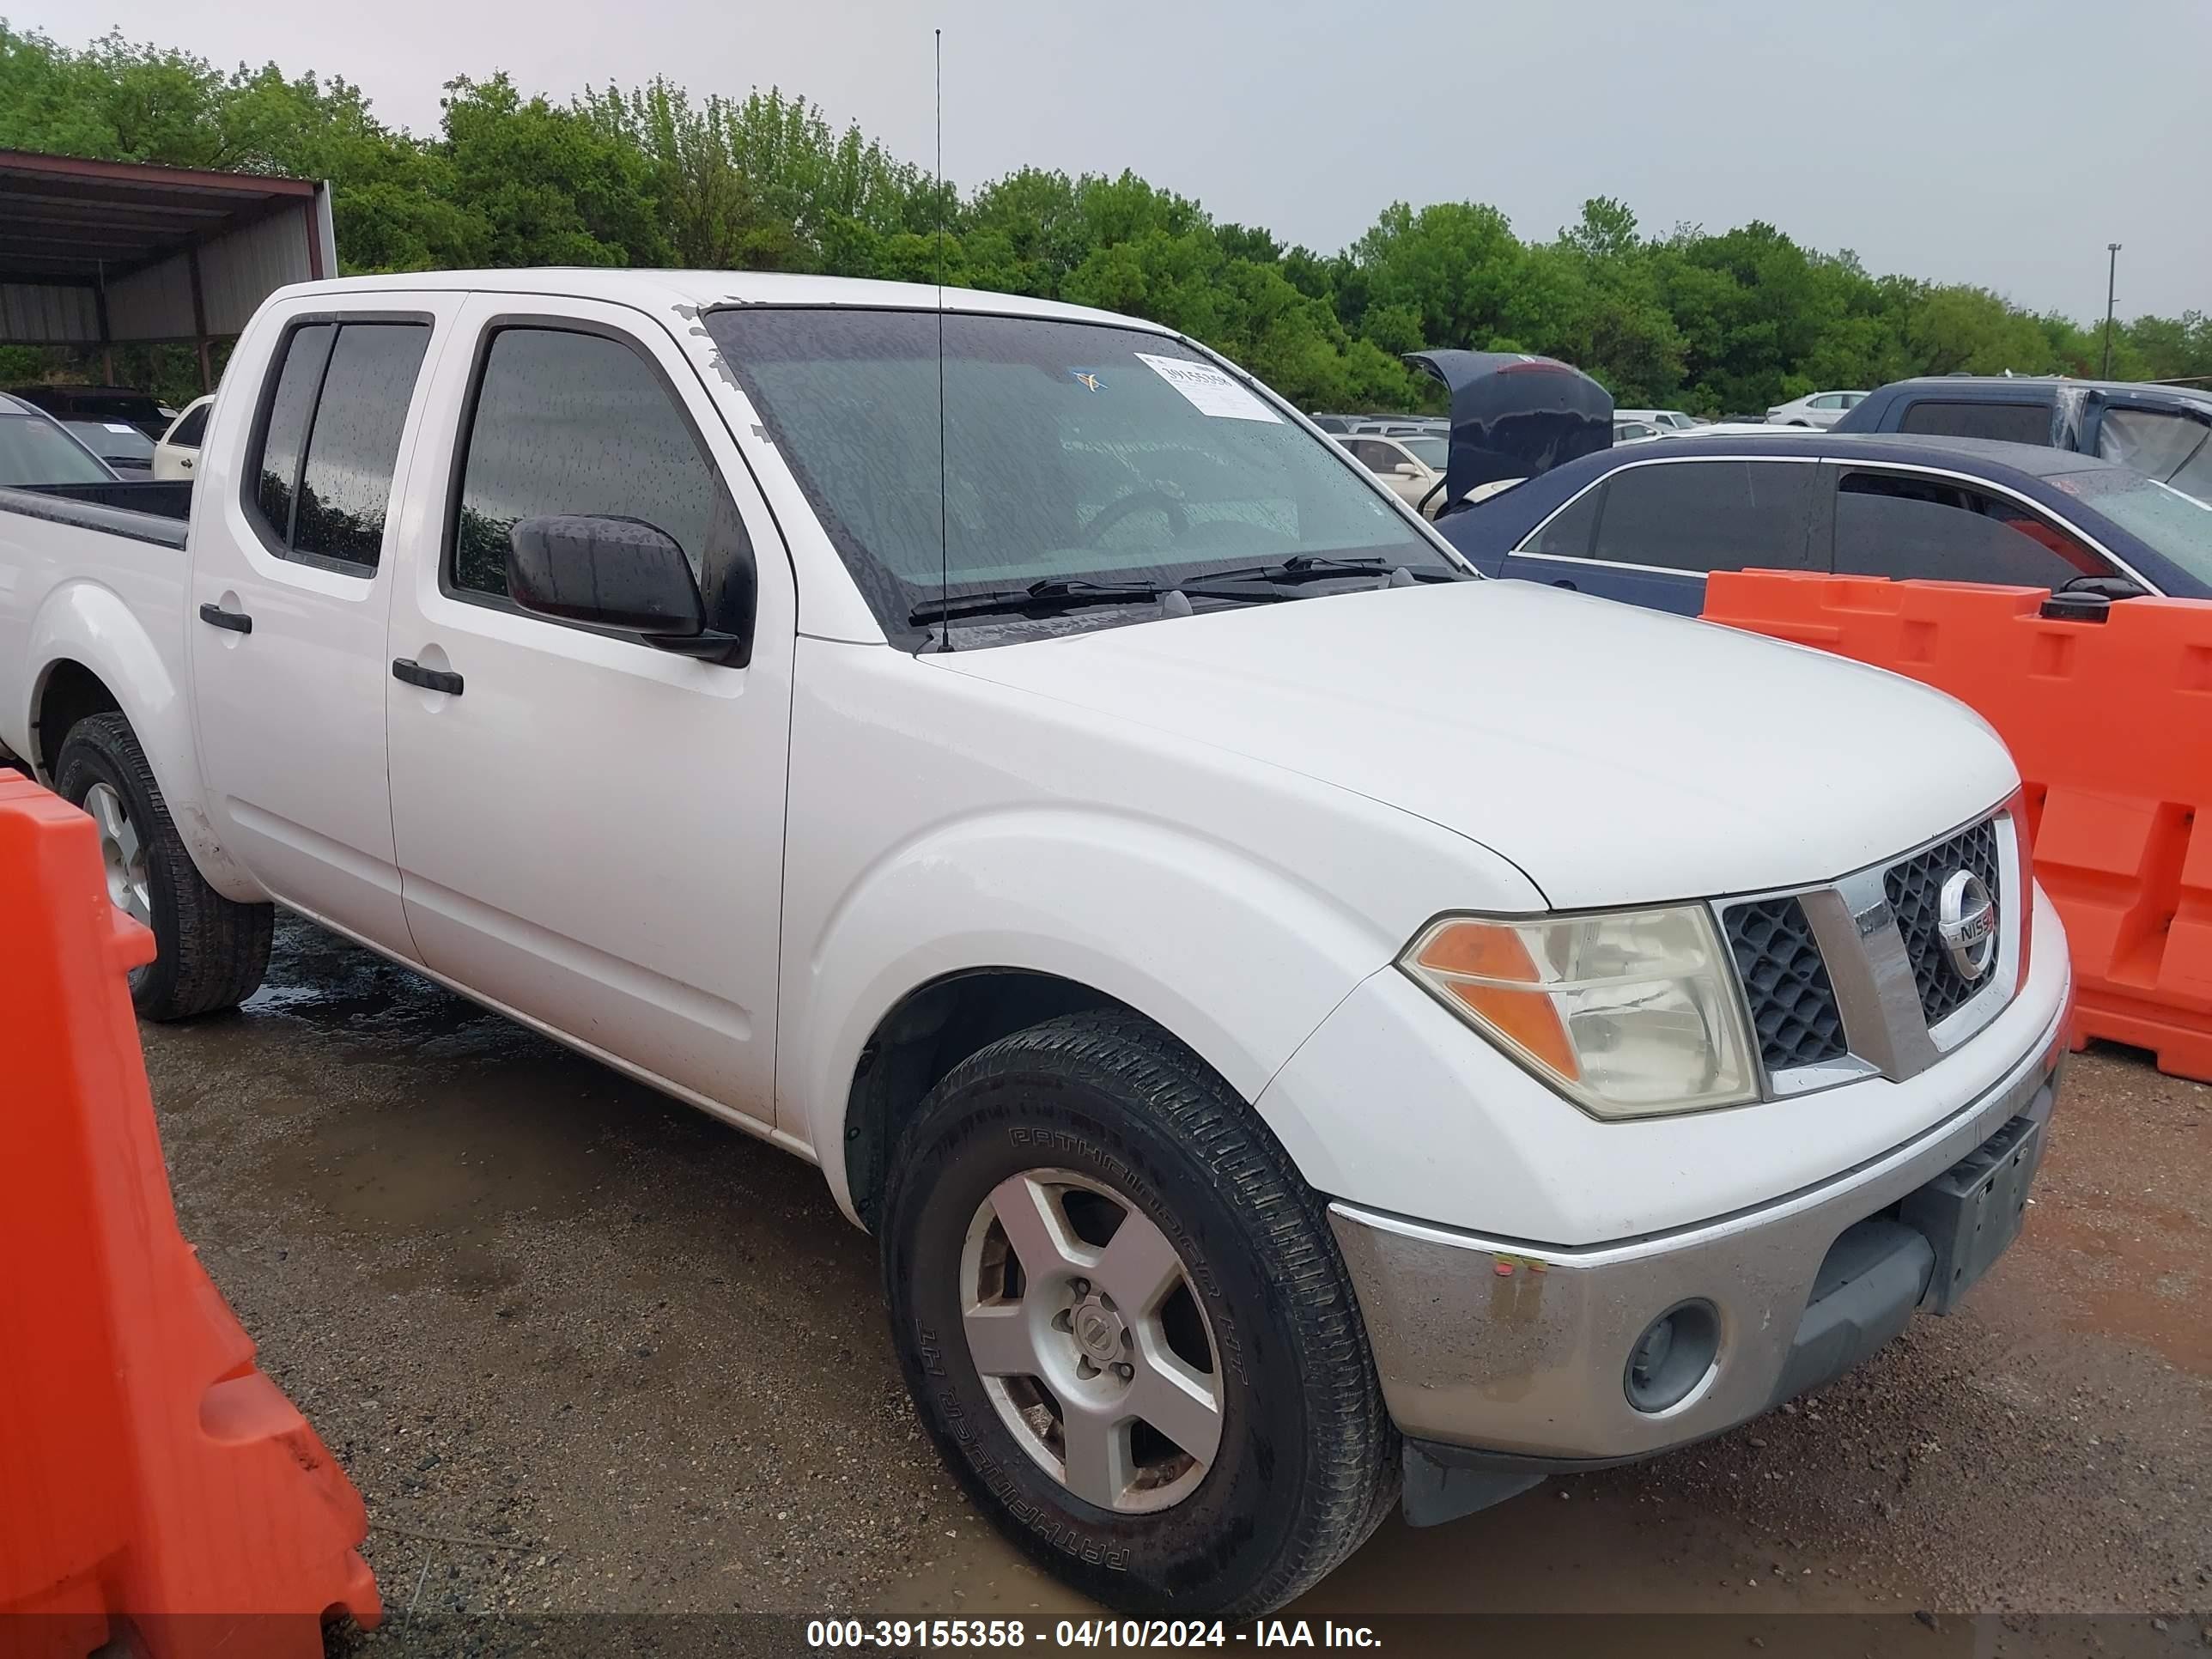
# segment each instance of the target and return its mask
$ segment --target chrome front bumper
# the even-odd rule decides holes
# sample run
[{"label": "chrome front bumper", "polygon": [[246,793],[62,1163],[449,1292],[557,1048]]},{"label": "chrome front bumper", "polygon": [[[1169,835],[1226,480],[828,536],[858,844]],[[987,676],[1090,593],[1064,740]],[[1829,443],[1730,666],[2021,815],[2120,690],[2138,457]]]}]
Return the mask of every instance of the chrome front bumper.
[{"label": "chrome front bumper", "polygon": [[[1842,1234],[1933,1183],[2019,1116],[2033,1121],[2038,1153],[2056,1093],[2069,999],[2035,1045],[1995,1086],[1916,1139],[1836,1178],[1756,1208],[1666,1234],[1583,1249],[1563,1249],[1476,1237],[1339,1202],[1330,1218],[1352,1279],[1392,1416],[1408,1440],[1495,1454],[1531,1468],[1631,1460],[1720,1431],[1755,1416],[1865,1357],[1816,1317],[1824,1267]],[[1717,1317],[1718,1349],[1702,1377],[1677,1404],[1652,1413],[1632,1406],[1625,1382],[1633,1350],[1655,1318],[1689,1301],[1708,1304]],[[1920,1293],[1907,1286],[1895,1316],[1900,1325]]]}]

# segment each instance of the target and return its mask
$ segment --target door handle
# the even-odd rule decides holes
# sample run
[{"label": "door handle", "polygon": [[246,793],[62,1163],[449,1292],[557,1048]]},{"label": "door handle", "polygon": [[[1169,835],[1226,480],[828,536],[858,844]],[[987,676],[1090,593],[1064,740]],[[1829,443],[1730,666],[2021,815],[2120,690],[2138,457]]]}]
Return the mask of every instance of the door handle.
[{"label": "door handle", "polygon": [[457,696],[463,693],[464,678],[459,673],[426,668],[412,659],[398,659],[392,663],[392,673],[396,679],[425,689]]},{"label": "door handle", "polygon": [[241,634],[250,634],[252,630],[252,620],[249,614],[228,611],[213,602],[204,602],[198,606],[198,617],[204,623],[220,629]]}]

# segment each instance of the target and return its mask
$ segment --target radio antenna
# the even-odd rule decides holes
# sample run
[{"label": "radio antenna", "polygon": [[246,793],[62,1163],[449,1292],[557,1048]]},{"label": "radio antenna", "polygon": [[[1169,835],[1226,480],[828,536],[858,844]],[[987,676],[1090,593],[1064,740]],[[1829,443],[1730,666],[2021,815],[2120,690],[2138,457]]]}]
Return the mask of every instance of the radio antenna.
[{"label": "radio antenna", "polygon": [[939,651],[951,651],[949,594],[949,514],[947,504],[946,404],[944,338],[945,316],[945,262],[947,210],[944,185],[942,142],[942,27],[934,29],[935,108],[935,177],[939,223],[937,234],[937,384],[939,422],[940,592]]}]

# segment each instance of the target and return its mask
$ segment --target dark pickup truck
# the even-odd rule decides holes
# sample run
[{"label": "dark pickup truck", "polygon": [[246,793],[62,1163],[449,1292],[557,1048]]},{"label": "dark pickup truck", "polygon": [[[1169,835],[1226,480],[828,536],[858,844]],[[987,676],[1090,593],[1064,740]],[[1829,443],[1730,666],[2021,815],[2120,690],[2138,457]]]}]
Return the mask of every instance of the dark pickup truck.
[{"label": "dark pickup truck", "polygon": [[1832,429],[1838,435],[1893,432],[2027,443],[2101,456],[2206,501],[2212,501],[2212,392],[2145,383],[2075,380],[2063,378],[1960,376],[1899,380],[1869,393]]}]

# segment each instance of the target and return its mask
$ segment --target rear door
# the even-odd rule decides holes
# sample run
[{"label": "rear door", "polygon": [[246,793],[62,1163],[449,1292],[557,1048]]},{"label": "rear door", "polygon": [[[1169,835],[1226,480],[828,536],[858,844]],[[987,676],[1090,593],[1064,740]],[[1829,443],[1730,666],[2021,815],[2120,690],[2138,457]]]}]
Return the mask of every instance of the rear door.
[{"label": "rear door", "polygon": [[1506,559],[1500,574],[1694,617],[1702,611],[1705,579],[1711,571],[1752,568],[1808,569],[1819,463],[1810,458],[1774,458],[1650,459],[1620,467],[1589,494],[1564,508]]},{"label": "rear door", "polygon": [[[389,648],[378,667],[388,702],[392,817],[410,925],[426,965],[495,1004],[763,1131],[773,1123],[773,1052],[795,590],[780,538],[698,376],[657,319],[626,307],[563,298],[552,316],[525,295],[473,295],[438,376],[436,428],[424,434],[409,532],[420,539],[393,604]],[[720,592],[747,556],[758,572],[753,652],[744,666],[690,659],[621,634],[526,615],[507,598],[504,563],[509,528],[520,518],[549,514],[618,514],[653,523],[684,547],[704,592]]]},{"label": "rear door", "polygon": [[230,370],[240,395],[224,400],[202,453],[191,532],[187,621],[198,744],[222,845],[277,899],[328,924],[402,955],[411,955],[394,857],[386,760],[386,623],[398,539],[396,503],[406,497],[410,437],[436,349],[461,305],[459,295],[363,295],[370,302],[332,310],[327,295],[273,304]]},{"label": "rear door", "polygon": [[2079,577],[2127,575],[2081,538],[2041,511],[2008,494],[1961,476],[1932,471],[1829,462],[1823,471],[1832,495],[1832,569],[1836,574],[2039,586],[2057,591]]}]

